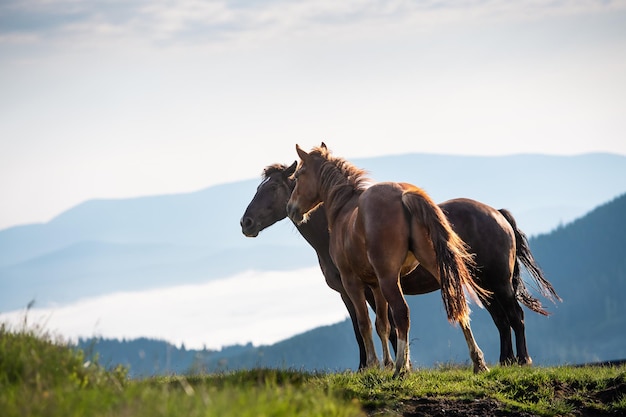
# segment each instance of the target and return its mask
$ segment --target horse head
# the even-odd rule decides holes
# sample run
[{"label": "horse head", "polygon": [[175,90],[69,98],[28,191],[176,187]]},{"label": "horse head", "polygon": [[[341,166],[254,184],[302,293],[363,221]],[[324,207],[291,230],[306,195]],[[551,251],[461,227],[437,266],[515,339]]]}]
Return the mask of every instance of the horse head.
[{"label": "horse head", "polygon": [[323,142],[321,148],[316,148],[310,153],[305,152],[296,143],[296,150],[301,160],[298,168],[294,174],[296,180],[296,184],[287,205],[287,214],[294,223],[301,224],[307,220],[307,214],[317,207],[322,202],[319,189],[320,175],[320,171],[325,159],[320,156],[320,151],[328,151]]},{"label": "horse head", "polygon": [[255,194],[252,200],[247,207],[240,221],[243,234],[249,237],[256,237],[262,230],[287,217],[287,212],[286,207],[294,185],[294,180],[291,178],[297,167],[297,160],[291,166],[276,164],[266,167],[263,174],[263,180],[259,185]]}]

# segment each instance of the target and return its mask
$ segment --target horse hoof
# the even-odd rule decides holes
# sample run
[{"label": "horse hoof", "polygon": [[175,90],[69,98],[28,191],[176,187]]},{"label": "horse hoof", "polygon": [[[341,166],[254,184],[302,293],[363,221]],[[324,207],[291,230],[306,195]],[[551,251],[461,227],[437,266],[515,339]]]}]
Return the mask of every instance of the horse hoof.
[{"label": "horse hoof", "polygon": [[518,357],[518,364],[522,366],[531,366],[532,364],[532,360],[530,357],[526,357],[524,358],[520,357],[519,359]]},{"label": "horse hoof", "polygon": [[518,363],[518,360],[514,357],[509,357],[511,358],[501,359],[500,361],[500,365],[503,366],[510,366],[514,365]]},{"label": "horse hoof", "polygon": [[486,364],[484,363],[480,363],[482,364],[475,365],[474,368],[474,374],[476,374],[484,372],[489,372],[490,370]]},{"label": "horse hoof", "polygon": [[358,369],[358,372],[365,372],[369,370],[376,369],[380,369],[381,367],[379,362],[375,362],[367,365]]},{"label": "horse hoof", "polygon": [[401,379],[405,377],[408,373],[408,371],[406,370],[400,371],[396,370],[393,375],[393,378],[396,379]]},{"label": "horse hoof", "polygon": [[396,368],[393,375],[394,378],[401,378],[405,376],[406,374],[410,373],[411,368],[409,367],[399,367],[401,368]]}]

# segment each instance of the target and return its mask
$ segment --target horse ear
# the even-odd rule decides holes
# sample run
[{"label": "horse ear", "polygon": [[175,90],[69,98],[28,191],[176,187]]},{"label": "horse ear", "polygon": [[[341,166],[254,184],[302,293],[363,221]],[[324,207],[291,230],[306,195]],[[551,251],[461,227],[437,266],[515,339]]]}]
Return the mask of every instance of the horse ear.
[{"label": "horse ear", "polygon": [[327,147],[325,143],[323,142],[321,142],[321,146],[320,147],[326,150],[327,150]]},{"label": "horse ear", "polygon": [[294,174],[295,170],[296,170],[298,161],[294,161],[292,165],[287,168],[284,173],[284,177],[288,177]]},{"label": "horse ear", "polygon": [[305,151],[300,148],[298,144],[296,144],[296,150],[299,156],[302,160],[306,159],[306,158],[308,155]]}]

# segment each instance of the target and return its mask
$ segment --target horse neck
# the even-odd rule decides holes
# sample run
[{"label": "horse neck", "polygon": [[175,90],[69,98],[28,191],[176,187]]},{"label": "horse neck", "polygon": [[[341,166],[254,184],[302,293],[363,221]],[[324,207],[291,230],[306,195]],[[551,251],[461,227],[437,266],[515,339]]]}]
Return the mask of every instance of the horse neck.
[{"label": "horse neck", "polygon": [[327,187],[322,186],[320,189],[320,194],[325,207],[329,230],[332,229],[338,217],[345,211],[351,211],[355,206],[361,191],[354,188],[346,179],[346,183],[344,184]]},{"label": "horse neck", "polygon": [[307,221],[296,226],[299,232],[304,238],[316,251],[319,257],[325,258],[329,255],[328,251],[330,239],[327,217],[323,206],[318,206],[309,216]]},{"label": "horse neck", "polygon": [[[321,255],[328,252],[329,239],[328,224],[325,211],[323,206],[318,206],[309,216],[308,221],[298,224],[294,222],[294,224],[299,232],[308,243],[315,249],[317,253]],[[290,193],[292,193],[296,184],[296,180],[292,178],[287,178],[286,183]]]}]

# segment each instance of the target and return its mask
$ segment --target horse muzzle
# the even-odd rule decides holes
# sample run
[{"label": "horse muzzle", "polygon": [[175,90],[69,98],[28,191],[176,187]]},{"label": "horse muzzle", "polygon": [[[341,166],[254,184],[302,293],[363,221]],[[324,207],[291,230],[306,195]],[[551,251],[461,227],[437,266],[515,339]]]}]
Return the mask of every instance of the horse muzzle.
[{"label": "horse muzzle", "polygon": [[259,228],[257,223],[251,218],[245,216],[241,218],[240,223],[242,230],[243,234],[248,237],[254,237],[258,236],[259,232]]}]

